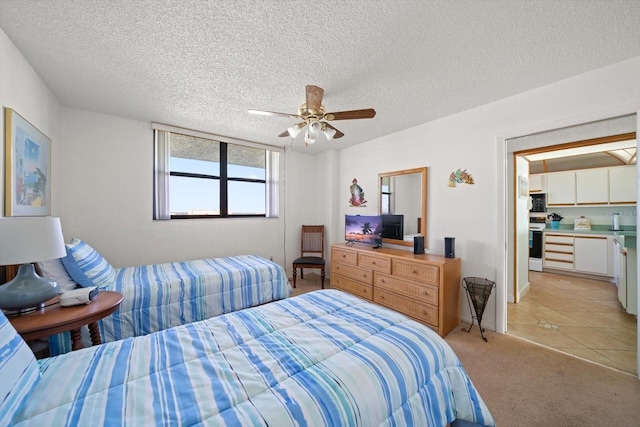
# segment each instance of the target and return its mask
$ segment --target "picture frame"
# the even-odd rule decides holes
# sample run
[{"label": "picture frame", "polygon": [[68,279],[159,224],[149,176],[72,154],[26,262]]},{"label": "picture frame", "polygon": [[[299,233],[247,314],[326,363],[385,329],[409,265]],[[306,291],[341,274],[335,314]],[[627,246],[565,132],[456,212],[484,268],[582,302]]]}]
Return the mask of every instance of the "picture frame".
[{"label": "picture frame", "polygon": [[5,126],[5,216],[49,216],[51,212],[51,140],[14,110],[5,106],[4,110]]},{"label": "picture frame", "polygon": [[525,198],[529,197],[529,187],[528,180],[526,177],[522,176],[518,176],[518,197],[521,198]]}]

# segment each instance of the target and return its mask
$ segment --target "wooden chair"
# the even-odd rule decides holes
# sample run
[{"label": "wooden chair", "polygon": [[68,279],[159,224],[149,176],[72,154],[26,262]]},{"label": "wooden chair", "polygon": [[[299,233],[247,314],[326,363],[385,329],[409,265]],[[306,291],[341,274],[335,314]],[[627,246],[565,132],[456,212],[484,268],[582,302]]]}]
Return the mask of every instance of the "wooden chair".
[{"label": "wooden chair", "polygon": [[[293,261],[293,287],[296,287],[297,268],[300,268],[301,278],[304,279],[303,268],[312,268],[321,269],[321,285],[324,290],[325,269],[324,248],[324,225],[303,225],[301,232],[301,250],[300,257]],[[312,257],[306,254],[314,254]]]}]

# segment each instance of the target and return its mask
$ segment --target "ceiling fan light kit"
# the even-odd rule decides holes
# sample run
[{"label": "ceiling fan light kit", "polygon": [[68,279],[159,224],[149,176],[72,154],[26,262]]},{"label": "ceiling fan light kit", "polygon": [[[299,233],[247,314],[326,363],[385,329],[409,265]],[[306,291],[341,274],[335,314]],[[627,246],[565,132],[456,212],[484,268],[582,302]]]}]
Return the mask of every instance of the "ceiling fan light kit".
[{"label": "ceiling fan light kit", "polygon": [[344,134],[325,121],[341,120],[373,118],[376,114],[375,109],[366,109],[335,112],[327,113],[322,103],[324,91],[322,88],[312,85],[306,85],[306,102],[301,105],[297,114],[292,114],[275,112],[260,110],[248,110],[249,113],[271,116],[277,116],[297,119],[302,120],[301,122],[290,126],[278,136],[283,137],[289,136],[295,139],[299,135],[303,128],[307,128],[305,132],[305,144],[307,145],[315,143],[319,134],[323,133],[328,140],[341,138]]}]

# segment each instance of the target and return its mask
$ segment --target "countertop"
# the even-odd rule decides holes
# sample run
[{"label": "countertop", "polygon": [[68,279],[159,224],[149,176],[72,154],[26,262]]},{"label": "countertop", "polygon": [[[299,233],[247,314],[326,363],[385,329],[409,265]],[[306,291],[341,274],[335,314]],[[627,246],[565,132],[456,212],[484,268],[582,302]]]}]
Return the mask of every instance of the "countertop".
[{"label": "countertop", "polygon": [[573,225],[566,225],[560,224],[560,228],[554,229],[548,227],[543,230],[543,232],[554,233],[564,233],[578,235],[596,235],[619,236],[624,236],[624,247],[636,248],[636,242],[637,232],[635,228],[631,229],[627,227],[617,231],[611,230],[609,226],[604,226],[592,225],[591,230],[574,230]]}]

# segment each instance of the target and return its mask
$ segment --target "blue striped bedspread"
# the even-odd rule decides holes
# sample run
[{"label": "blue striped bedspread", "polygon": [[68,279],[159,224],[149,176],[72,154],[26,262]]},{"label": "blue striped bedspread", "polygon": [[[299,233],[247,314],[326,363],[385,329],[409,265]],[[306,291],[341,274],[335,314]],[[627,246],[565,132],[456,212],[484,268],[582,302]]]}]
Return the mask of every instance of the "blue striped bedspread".
[{"label": "blue striped bedspread", "polygon": [[192,426],[196,425],[213,426],[444,426],[456,419],[487,425],[495,425],[489,411],[451,348],[432,330],[398,313],[362,300],[337,290],[319,290],[295,297],[134,338],[104,344],[39,361],[43,377],[26,404],[16,416],[16,426],[100,426]]},{"label": "blue striped bedspread", "polygon": [[156,264],[141,266],[120,268],[116,270],[116,278],[113,290],[123,294],[123,300],[118,311],[99,321],[100,330],[103,342],[107,342],[142,335],[191,322],[289,297],[291,288],[284,269],[276,263],[256,255],[241,255],[228,257]]}]

